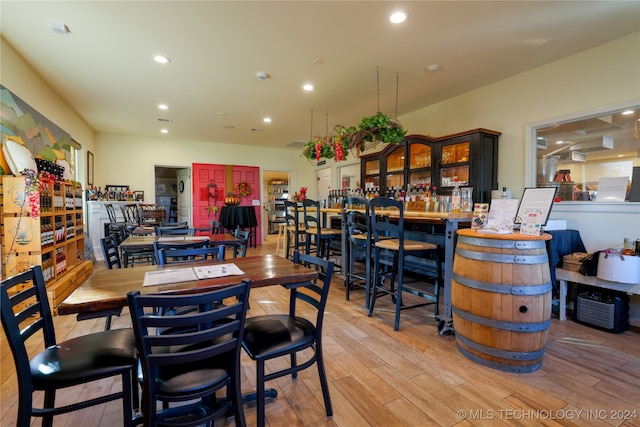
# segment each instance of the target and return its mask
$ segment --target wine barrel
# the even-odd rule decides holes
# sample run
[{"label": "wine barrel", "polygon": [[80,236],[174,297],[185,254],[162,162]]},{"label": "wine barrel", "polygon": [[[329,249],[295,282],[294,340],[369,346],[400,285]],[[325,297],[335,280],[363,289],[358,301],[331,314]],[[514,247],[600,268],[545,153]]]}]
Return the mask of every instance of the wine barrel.
[{"label": "wine barrel", "polygon": [[480,234],[473,229],[459,230],[453,266],[451,291],[453,322],[458,349],[466,357],[483,365],[504,371],[518,373],[531,372],[540,368],[546,343],[551,314],[552,298],[551,292],[552,288],[546,245],[551,236],[547,234],[533,236],[514,233],[506,235]]}]

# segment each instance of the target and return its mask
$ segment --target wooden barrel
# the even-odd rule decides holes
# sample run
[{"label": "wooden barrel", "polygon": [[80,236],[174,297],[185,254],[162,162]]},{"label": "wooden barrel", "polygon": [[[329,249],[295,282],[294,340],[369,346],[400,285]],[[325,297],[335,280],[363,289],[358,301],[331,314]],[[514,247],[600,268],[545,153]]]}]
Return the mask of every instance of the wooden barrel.
[{"label": "wooden barrel", "polygon": [[549,328],[552,302],[550,271],[545,241],[550,239],[551,235],[532,236],[515,233],[507,235],[479,234],[474,229],[458,230],[458,238],[453,266],[451,291],[453,322],[458,350],[468,358],[486,366],[504,371],[519,373],[536,371],[541,365]]}]

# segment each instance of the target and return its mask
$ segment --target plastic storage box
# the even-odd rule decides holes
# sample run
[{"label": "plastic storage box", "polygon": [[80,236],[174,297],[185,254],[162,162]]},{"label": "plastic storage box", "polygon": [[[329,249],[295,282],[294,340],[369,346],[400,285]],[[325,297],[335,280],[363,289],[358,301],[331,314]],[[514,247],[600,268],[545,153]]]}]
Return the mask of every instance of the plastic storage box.
[{"label": "plastic storage box", "polygon": [[623,255],[619,252],[615,251],[602,251],[599,255],[597,274],[597,278],[604,280],[630,284],[635,284],[640,283],[640,257],[635,256]]}]

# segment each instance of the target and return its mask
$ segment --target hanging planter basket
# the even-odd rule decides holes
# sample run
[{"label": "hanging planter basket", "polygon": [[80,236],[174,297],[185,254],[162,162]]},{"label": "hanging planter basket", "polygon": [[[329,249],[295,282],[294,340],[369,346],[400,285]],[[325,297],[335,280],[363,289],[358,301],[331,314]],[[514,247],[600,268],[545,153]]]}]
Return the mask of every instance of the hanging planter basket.
[{"label": "hanging planter basket", "polygon": [[326,136],[316,136],[306,144],[303,150],[303,156],[311,160],[319,161],[323,158],[332,159],[337,162],[347,160],[348,150],[353,150],[359,156],[364,149],[367,143],[373,143],[374,147],[378,143],[399,144],[407,133],[397,121],[388,117],[379,111],[376,115],[362,119],[357,129],[353,127],[347,127],[340,125],[334,126]]}]

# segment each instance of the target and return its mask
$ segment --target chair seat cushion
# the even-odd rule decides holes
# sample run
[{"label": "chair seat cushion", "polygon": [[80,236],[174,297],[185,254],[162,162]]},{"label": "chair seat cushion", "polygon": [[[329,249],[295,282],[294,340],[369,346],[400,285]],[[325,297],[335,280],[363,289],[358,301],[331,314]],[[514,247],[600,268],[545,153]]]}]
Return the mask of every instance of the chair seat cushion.
[{"label": "chair seat cushion", "polygon": [[50,388],[55,383],[57,388],[86,382],[90,380],[109,376],[133,367],[137,362],[137,355],[135,337],[132,329],[128,328],[100,332],[74,338],[60,343],[56,346],[49,347],[38,354],[30,361],[30,366],[34,389]]},{"label": "chair seat cushion", "polygon": [[265,315],[252,317],[248,317],[245,322],[243,346],[248,354],[252,359],[268,358],[275,357],[281,354],[288,354],[293,350],[306,348],[314,343],[316,330],[313,324],[309,321],[301,317],[294,317],[282,314],[283,315]]},{"label": "chair seat cushion", "polygon": [[[404,240],[404,251],[434,250],[437,249],[437,245],[432,243],[410,240]],[[384,240],[381,240],[375,243],[375,246],[382,249],[386,249],[395,251],[399,251],[399,243],[398,239],[388,239]]]},{"label": "chair seat cushion", "polygon": [[[224,369],[202,367],[201,369],[193,369],[193,365],[183,372],[177,372],[168,370],[160,371],[159,377],[156,381],[157,391],[159,395],[170,396],[181,396],[195,394],[213,388],[220,386],[224,382],[229,381],[230,377],[228,372]],[[211,360],[211,366],[217,363]]]}]

